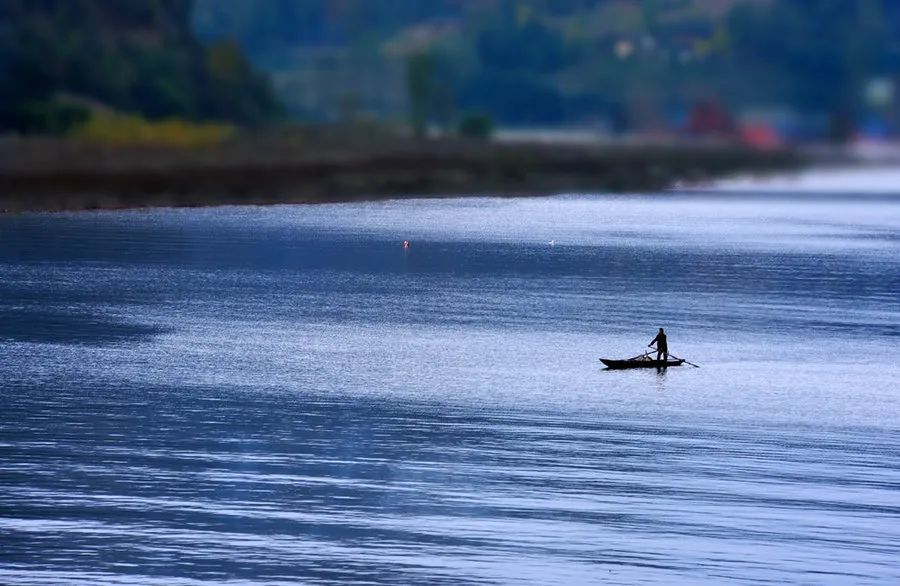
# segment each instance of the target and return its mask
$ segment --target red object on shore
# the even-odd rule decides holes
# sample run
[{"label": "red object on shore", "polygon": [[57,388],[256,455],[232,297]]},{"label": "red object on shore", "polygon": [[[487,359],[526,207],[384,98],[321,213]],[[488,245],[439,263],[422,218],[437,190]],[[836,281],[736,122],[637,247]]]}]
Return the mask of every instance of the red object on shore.
[{"label": "red object on shore", "polygon": [[700,100],[694,104],[689,113],[686,125],[687,133],[697,136],[728,136],[733,134],[735,129],[734,121],[731,115],[717,100]]},{"label": "red object on shore", "polygon": [[776,149],[782,146],[782,142],[775,129],[770,126],[763,124],[750,124],[741,128],[740,135],[741,141],[747,146],[761,150],[769,150]]}]

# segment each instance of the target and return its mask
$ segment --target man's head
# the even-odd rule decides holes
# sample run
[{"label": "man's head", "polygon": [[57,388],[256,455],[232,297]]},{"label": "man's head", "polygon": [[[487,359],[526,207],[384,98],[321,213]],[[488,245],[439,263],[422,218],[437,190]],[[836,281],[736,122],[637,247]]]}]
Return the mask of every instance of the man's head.
[{"label": "man's head", "polygon": [[659,329],[659,333],[664,333],[664,330],[661,326]]}]

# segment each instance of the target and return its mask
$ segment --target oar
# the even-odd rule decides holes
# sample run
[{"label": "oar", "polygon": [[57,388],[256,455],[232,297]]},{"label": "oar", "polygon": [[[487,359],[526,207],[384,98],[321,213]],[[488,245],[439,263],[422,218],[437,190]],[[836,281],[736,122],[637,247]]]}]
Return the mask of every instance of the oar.
[{"label": "oar", "polygon": [[688,361],[684,359],[682,359],[672,354],[668,354],[668,356],[669,356],[676,359],[677,360],[681,360],[685,363],[697,368],[700,368],[700,366]]}]

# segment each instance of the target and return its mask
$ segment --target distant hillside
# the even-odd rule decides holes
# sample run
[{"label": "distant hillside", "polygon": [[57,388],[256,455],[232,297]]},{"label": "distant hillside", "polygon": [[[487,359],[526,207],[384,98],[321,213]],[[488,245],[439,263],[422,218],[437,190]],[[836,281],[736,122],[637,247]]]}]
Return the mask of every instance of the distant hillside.
[{"label": "distant hillside", "polygon": [[[438,124],[465,111],[484,111],[500,122],[513,125],[594,124],[613,128],[648,127],[675,123],[698,101],[717,101],[731,111],[785,108],[826,117],[867,115],[871,105],[866,96],[868,83],[897,77],[900,46],[900,3],[892,0],[814,0],[456,0],[230,0],[197,0],[192,22],[202,39],[235,39],[257,65],[272,73],[277,91],[295,115],[311,119],[342,119],[362,116],[399,117],[414,109],[408,89],[411,61],[427,65],[418,73],[428,79],[429,120]],[[429,54],[428,60],[414,61],[419,54]]]},{"label": "distant hillside", "polygon": [[175,116],[193,120],[225,120],[245,124],[260,123],[279,111],[266,79],[252,70],[237,46],[226,43],[205,47],[196,40],[190,25],[191,4],[190,0],[4,0],[0,5],[0,129],[27,131],[63,130],[80,106],[94,104],[157,118]]},{"label": "distant hillside", "polygon": [[[437,53],[437,76],[445,87],[436,88],[445,103],[435,105],[435,120],[470,110],[486,111],[502,122],[516,124],[551,124],[600,118],[613,121],[627,117],[624,104],[633,88],[611,86],[632,63],[617,64],[614,53],[618,41],[640,44],[652,36],[658,52],[670,60],[692,47],[697,39],[713,38],[717,26],[740,0],[431,0],[269,0],[260,3],[253,0],[197,0],[193,21],[199,36],[209,40],[236,39],[258,65],[272,73],[280,95],[297,116],[316,119],[336,119],[369,114],[378,117],[400,117],[408,111],[407,72],[408,58],[423,50]],[[770,0],[742,0],[756,5]]]}]

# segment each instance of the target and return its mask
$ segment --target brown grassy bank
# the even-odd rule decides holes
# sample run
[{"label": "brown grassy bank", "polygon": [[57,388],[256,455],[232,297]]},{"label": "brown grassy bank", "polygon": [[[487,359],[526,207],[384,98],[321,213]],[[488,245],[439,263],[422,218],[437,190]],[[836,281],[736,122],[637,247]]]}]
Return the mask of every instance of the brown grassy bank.
[{"label": "brown grassy bank", "polygon": [[128,147],[44,139],[0,139],[0,209],[8,211],[98,209],[156,206],[196,206],[238,204],[311,203],[444,195],[529,195],[577,191],[646,191],[664,188],[679,180],[699,181],[739,171],[765,171],[798,165],[798,158],[789,152],[760,152],[726,145],[614,146],[499,145],[458,141],[420,141],[399,137],[380,137],[376,140],[348,140],[325,135],[245,137],[202,149],[140,146]]}]

